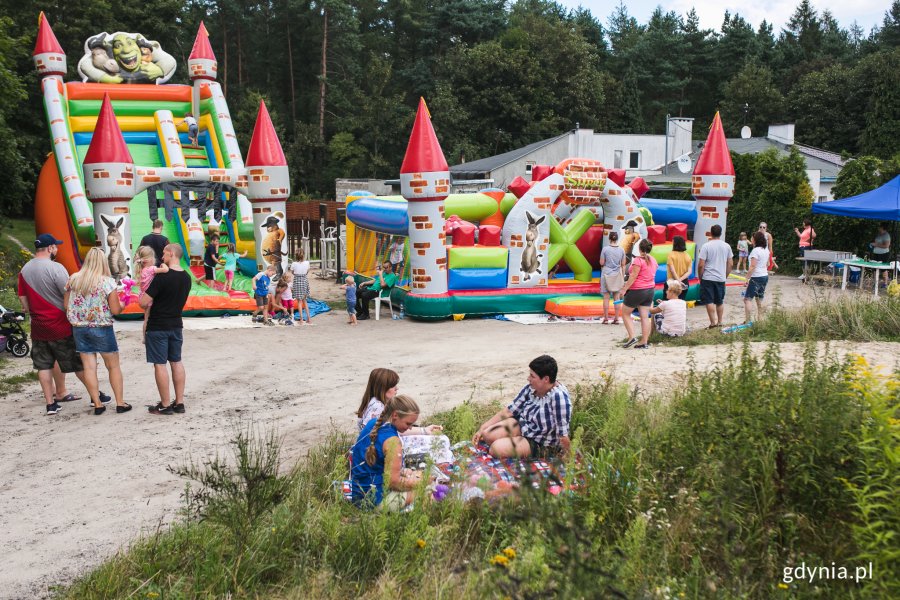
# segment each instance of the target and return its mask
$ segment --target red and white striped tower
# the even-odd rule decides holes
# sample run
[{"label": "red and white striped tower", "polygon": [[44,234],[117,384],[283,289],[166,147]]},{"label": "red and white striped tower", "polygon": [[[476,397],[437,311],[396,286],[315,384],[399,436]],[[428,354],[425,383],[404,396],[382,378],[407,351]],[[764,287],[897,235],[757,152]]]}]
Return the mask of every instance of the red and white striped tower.
[{"label": "red and white striped tower", "polygon": [[108,252],[107,235],[103,235],[109,223],[116,225],[122,240],[122,250],[130,267],[130,258],[132,254],[130,228],[130,213],[129,204],[135,193],[135,166],[115,116],[108,93],[104,95],[96,126],[92,136],[91,142],[83,162],[83,170],[86,193],[93,206],[93,215],[100,245]]},{"label": "red and white striped tower", "polygon": [[[257,263],[260,268],[267,264],[275,264],[280,257],[287,257],[286,239],[280,240],[280,252],[273,252],[274,239],[265,224],[271,216],[278,219],[279,228],[286,233],[286,200],[290,194],[289,174],[285,156],[265,104],[261,101],[246,161],[246,167],[248,175],[248,198],[252,206]],[[268,256],[274,260],[265,261]],[[279,276],[283,270],[278,269]]]},{"label": "red and white striped tower", "polygon": [[189,75],[193,84],[192,103],[192,114],[199,122],[200,112],[200,89],[203,81],[216,81],[217,75],[217,62],[209,41],[209,35],[202,20],[188,61]]},{"label": "red and white striped tower", "polygon": [[420,99],[416,117],[400,172],[401,194],[408,202],[411,278],[411,292],[418,294],[444,294],[448,292],[447,267],[444,227],[445,219],[443,202],[449,193],[450,187],[449,167],[434,131],[424,99]]},{"label": "red and white striped tower", "polygon": [[38,32],[35,47],[33,51],[33,59],[36,69],[41,77],[52,77],[61,81],[66,74],[67,66],[66,56],[42,11],[39,16]]},{"label": "red and white striped tower", "polygon": [[697,218],[694,230],[694,239],[697,251],[710,239],[710,228],[716,224],[721,225],[723,238],[725,233],[728,203],[734,192],[735,173],[719,113],[715,115],[706,142],[692,174],[692,194],[696,201]]}]

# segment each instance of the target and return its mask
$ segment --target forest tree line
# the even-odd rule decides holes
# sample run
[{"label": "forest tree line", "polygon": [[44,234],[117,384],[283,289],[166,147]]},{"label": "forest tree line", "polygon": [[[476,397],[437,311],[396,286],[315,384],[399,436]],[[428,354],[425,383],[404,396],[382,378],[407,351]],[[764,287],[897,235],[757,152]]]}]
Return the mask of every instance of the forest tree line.
[{"label": "forest tree line", "polygon": [[87,38],[101,31],[139,32],[159,43],[180,62],[171,83],[188,83],[187,62],[201,19],[206,24],[243,152],[249,144],[259,99],[264,98],[280,135],[290,168],[294,193],[300,197],[333,197],[335,177],[397,178],[419,96],[427,99],[438,135],[450,165],[503,152],[580,127],[606,132],[662,134],[667,115],[696,118],[694,133],[701,137],[717,109],[721,111],[728,136],[736,136],[745,123],[762,136],[770,123],[795,122],[797,142],[853,156],[867,155],[887,160],[900,152],[900,0],[893,0],[880,26],[866,32],[856,24],[842,24],[807,0],[802,0],[787,23],[752,25],[739,15],[725,12],[719,30],[703,29],[694,11],[681,15],[658,8],[643,25],[621,3],[607,18],[545,0],[269,0],[145,0],[136,6],[103,0],[5,0],[0,17],[0,170],[4,178],[3,213],[28,215],[39,168],[51,147],[32,58],[39,11],[44,10],[68,58],[68,80],[77,80],[75,68]]}]

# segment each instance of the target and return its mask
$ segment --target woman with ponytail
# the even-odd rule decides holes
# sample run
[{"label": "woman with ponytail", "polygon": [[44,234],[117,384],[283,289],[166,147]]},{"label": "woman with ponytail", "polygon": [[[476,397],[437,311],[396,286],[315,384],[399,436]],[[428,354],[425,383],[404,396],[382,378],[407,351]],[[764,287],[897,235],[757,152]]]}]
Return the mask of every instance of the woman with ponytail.
[{"label": "woman with ponytail", "polygon": [[376,419],[371,420],[365,425],[352,449],[352,464],[351,475],[353,504],[366,508],[376,507],[397,512],[412,502],[414,490],[421,480],[421,474],[405,472],[402,463],[402,447],[399,435],[411,428],[419,416],[419,407],[413,399],[404,395],[395,395],[387,400],[384,410]]}]

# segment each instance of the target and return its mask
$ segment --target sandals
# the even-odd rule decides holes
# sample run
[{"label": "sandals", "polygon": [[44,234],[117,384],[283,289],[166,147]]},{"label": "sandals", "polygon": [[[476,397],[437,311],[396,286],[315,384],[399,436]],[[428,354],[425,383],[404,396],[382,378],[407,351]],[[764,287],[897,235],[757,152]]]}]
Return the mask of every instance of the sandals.
[{"label": "sandals", "polygon": [[603,318],[603,321],[602,319],[601,324],[609,324],[610,322],[611,321],[607,318]]},{"label": "sandals", "polygon": [[54,402],[69,402],[74,401],[81,400],[81,397],[70,393],[60,398],[54,398]]}]

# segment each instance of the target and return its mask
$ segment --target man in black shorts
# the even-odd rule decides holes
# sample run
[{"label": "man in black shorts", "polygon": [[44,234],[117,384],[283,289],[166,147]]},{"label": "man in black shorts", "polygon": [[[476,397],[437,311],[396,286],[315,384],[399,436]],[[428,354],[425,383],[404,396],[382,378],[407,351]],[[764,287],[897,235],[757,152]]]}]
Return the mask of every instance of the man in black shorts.
[{"label": "man in black shorts", "polygon": [[720,239],[722,232],[722,227],[717,224],[710,228],[711,239],[704,244],[698,254],[697,272],[700,279],[700,302],[705,305],[710,323],[709,328],[721,327],[724,314],[725,282],[733,267],[733,252],[731,246]]},{"label": "man in black shorts", "polygon": [[[140,308],[149,309],[146,328],[145,343],[147,362],[154,365],[155,377],[161,401],[149,409],[151,414],[166,415],[185,412],[183,397],[186,377],[182,359],[183,329],[182,312],[191,288],[191,276],[181,268],[180,262],[184,251],[179,244],[169,244],[164,248],[163,259],[170,271],[156,274],[148,289],[139,299]],[[169,373],[166,368],[167,362],[170,366],[175,393],[175,402],[171,402],[169,383]]]}]

